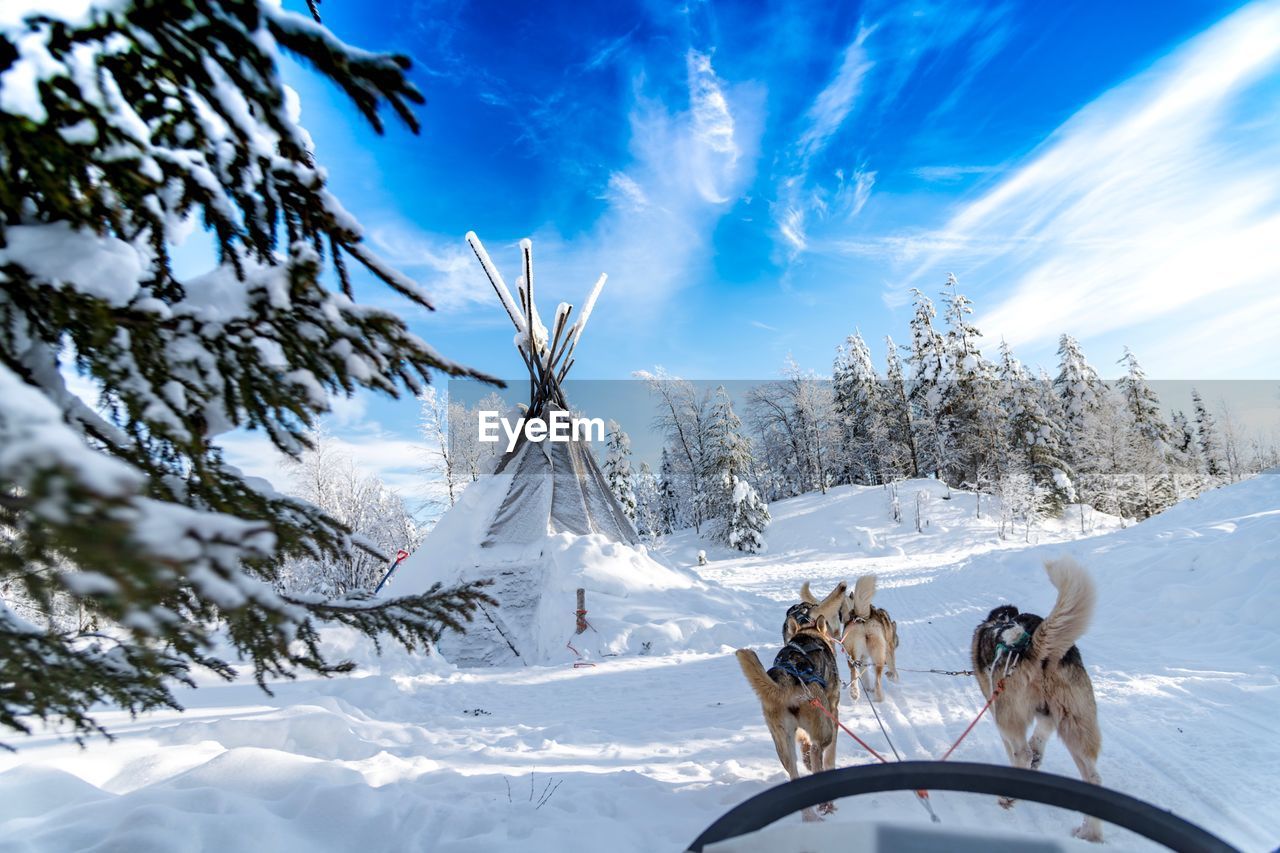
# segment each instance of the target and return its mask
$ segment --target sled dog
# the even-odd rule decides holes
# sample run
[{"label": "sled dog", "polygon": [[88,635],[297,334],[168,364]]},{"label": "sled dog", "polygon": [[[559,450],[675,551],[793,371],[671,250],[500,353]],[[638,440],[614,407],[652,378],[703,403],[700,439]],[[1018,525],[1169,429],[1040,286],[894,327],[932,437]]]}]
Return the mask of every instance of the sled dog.
[{"label": "sled dog", "polygon": [[870,574],[857,578],[852,595],[842,595],[847,585],[842,583],[819,604],[806,583],[802,586],[800,593],[802,601],[811,602],[818,614],[825,615],[830,612],[830,602],[839,590],[842,594],[834,615],[843,628],[842,643],[850,663],[850,696],[856,700],[859,696],[859,673],[867,662],[874,666],[874,699],[883,702],[882,678],[886,671],[889,678],[897,682],[896,651],[899,642],[896,624],[885,610],[871,604],[876,588],[876,575]]},{"label": "sled dog", "polygon": [[[835,639],[828,634],[826,620],[819,616],[807,624],[801,624],[789,616],[787,630],[791,637],[774,658],[773,665],[766,672],[756,652],[740,648],[736,653],[740,667],[761,703],[763,714],[781,764],[792,781],[799,777],[796,756],[796,743],[798,739],[804,764],[813,773],[834,768],[838,734],[835,722],[810,703],[815,697],[838,720],[839,675],[834,652]],[[819,820],[817,811],[827,815],[835,810],[835,803],[827,802],[803,811],[804,820]]]},{"label": "sled dog", "polygon": [[[1038,770],[1048,738],[1056,730],[1086,782],[1101,784],[1096,765],[1101,745],[1094,690],[1075,642],[1086,631],[1095,607],[1095,586],[1086,571],[1072,559],[1065,557],[1044,562],[1048,577],[1058,591],[1057,601],[1046,619],[1006,604],[992,610],[974,632],[972,640],[972,669],[985,698],[989,699],[1000,684],[1004,685],[990,706],[1012,766]],[[1102,840],[1102,827],[1097,818],[1087,817],[1074,833],[1078,838],[1098,842]],[[1002,797],[999,804],[1008,809],[1014,800]],[[1027,732],[1034,720],[1035,727],[1028,743]]]}]

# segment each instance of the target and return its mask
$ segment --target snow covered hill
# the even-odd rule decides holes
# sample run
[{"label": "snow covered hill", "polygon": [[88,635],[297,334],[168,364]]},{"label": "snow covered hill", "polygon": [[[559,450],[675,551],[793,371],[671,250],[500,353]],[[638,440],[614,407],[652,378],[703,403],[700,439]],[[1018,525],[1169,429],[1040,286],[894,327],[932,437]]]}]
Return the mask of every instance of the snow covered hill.
[{"label": "snow covered hill", "polygon": [[[394,654],[377,660],[346,634],[331,633],[327,640],[368,665],[358,677],[281,683],[270,698],[248,684],[208,685],[185,694],[186,714],[101,715],[119,739],[82,750],[47,733],[19,742],[20,752],[0,757],[0,851],[124,850],[598,851],[679,850],[724,810],[784,779],[753,696],[727,650],[600,658],[598,667],[547,666],[457,670],[441,661]],[[820,589],[870,570],[881,576],[878,598],[900,624],[902,682],[888,683],[881,713],[903,757],[937,757],[982,704],[972,680],[906,670],[965,668],[971,628],[989,608],[1006,600],[1044,614],[1054,598],[1040,564],[1045,555],[1071,553],[1092,570],[1100,588],[1097,620],[1079,645],[1097,688],[1104,739],[1100,768],[1104,783],[1171,809],[1247,850],[1270,850],[1280,843],[1280,814],[1272,800],[1280,772],[1280,627],[1272,612],[1280,598],[1280,473],[1212,491],[1126,530],[1099,516],[1084,539],[1076,517],[1031,534],[1035,544],[999,539],[990,506],[977,518],[973,495],[934,493],[922,506],[923,533],[915,530],[915,492],[938,484],[913,482],[899,487],[902,522],[892,522],[885,490],[849,487],[774,504],[767,555],[745,556],[713,548],[686,534],[672,538],[660,556],[684,571],[703,547],[711,559],[702,576],[759,596],[741,618],[762,625],[749,638],[765,651],[777,648],[782,609],[803,579]],[[1078,816],[1025,802],[1006,812],[987,797],[942,792],[932,797],[943,824],[1067,837]],[[927,819],[905,792],[844,800],[832,821]],[[1004,762],[994,726],[984,720],[956,755],[967,760]],[[841,718],[879,749],[883,742],[865,699],[853,704],[845,695]],[[1044,769],[1072,776],[1075,771],[1062,745],[1050,742]],[[838,765],[871,760],[844,738]],[[1111,848],[1139,846],[1132,835],[1108,827]]]}]

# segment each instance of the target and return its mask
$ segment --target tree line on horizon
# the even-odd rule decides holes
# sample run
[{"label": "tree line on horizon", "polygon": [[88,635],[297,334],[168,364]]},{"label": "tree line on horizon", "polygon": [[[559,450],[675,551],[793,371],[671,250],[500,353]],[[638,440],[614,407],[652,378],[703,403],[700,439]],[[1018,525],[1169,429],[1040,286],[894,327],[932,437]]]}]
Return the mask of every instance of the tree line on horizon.
[{"label": "tree line on horizon", "polygon": [[781,379],[751,388],[745,395],[745,430],[723,385],[713,391],[664,373],[644,374],[659,411],[654,424],[666,437],[657,474],[646,463],[618,492],[634,495],[636,523],[642,535],[653,537],[713,523],[713,537],[726,542],[733,502],[722,499],[724,459],[735,458],[734,476],[767,502],[847,484],[885,485],[920,476],[1001,498],[1002,525],[1057,515],[1073,503],[1127,519],[1144,519],[1204,490],[1241,479],[1280,462],[1276,446],[1257,436],[1247,443],[1227,412],[1222,425],[1193,387],[1191,415],[1175,410],[1168,419],[1135,354],[1126,348],[1120,361],[1125,375],[1105,383],[1071,334],[1059,337],[1057,376],[1029,370],[1003,341],[995,363],[982,354],[971,300],[960,292],[957,278],[949,276],[942,292],[943,318],[940,326],[933,301],[917,288],[905,346],[886,336],[884,372],[877,372],[869,346],[857,331],[837,347],[830,379],[802,370],[789,358]]}]

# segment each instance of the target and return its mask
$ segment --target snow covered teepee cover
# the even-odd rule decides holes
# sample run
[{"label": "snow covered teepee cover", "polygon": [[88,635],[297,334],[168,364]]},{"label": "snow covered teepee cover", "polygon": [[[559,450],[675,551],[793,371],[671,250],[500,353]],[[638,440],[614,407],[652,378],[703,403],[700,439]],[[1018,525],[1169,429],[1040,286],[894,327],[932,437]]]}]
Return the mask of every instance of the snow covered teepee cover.
[{"label": "snow covered teepee cover", "polygon": [[[494,474],[470,485],[399,572],[395,582],[396,595],[460,579],[493,579],[489,592],[501,606],[486,607],[464,635],[447,632],[438,644],[442,655],[459,666],[559,663],[611,654],[710,651],[745,642],[755,628],[747,615],[761,602],[703,581],[694,572],[664,566],[646,552],[585,441],[531,442],[522,438],[500,461]],[[560,303],[550,332],[541,322],[533,297],[533,266],[531,241],[521,240],[523,271],[517,285],[518,304],[474,232],[466,235],[516,330],[515,344],[531,378],[527,418],[546,420],[553,412],[570,409],[561,386],[607,276],[600,275],[577,322],[569,323],[573,306]],[[576,634],[576,589],[585,589],[588,631]]]}]

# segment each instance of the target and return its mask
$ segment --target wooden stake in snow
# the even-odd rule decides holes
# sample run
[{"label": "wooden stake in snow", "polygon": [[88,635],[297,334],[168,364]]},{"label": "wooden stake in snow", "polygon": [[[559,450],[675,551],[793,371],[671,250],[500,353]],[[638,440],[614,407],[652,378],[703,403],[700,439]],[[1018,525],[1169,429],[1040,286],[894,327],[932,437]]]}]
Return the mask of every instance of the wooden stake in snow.
[{"label": "wooden stake in snow", "polygon": [[576,617],[577,621],[575,634],[580,634],[584,633],[588,626],[585,618],[587,612],[585,608],[585,590],[579,587],[576,591],[577,602]]}]

